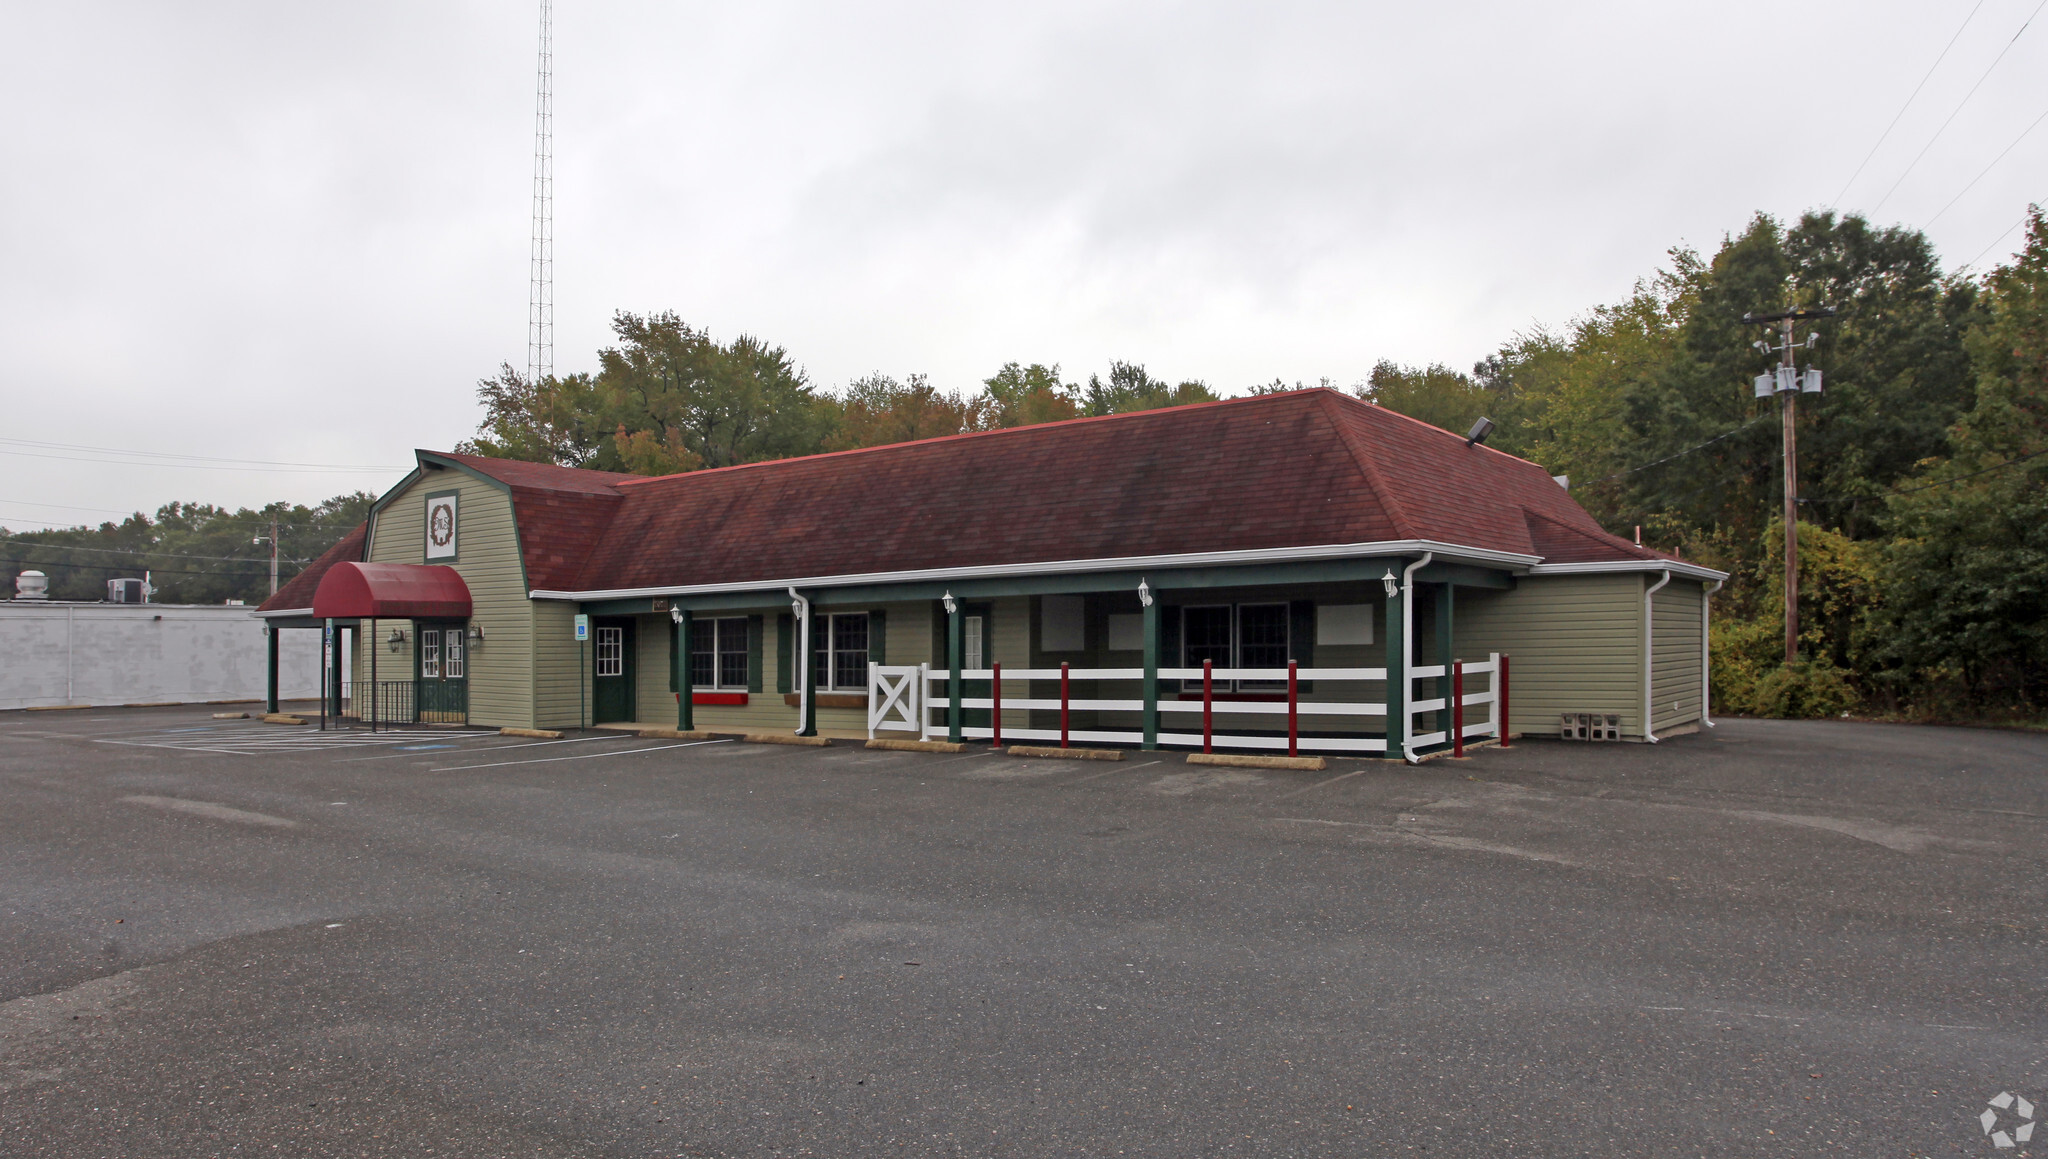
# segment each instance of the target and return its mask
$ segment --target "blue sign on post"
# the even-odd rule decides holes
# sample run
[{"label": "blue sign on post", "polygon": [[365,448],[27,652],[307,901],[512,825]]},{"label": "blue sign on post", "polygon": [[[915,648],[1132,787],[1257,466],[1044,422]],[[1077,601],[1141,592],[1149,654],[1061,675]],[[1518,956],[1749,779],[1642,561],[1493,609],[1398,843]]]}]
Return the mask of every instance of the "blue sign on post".
[{"label": "blue sign on post", "polygon": [[574,622],[574,637],[576,641],[583,642],[589,640],[589,616],[585,614],[576,614]]}]

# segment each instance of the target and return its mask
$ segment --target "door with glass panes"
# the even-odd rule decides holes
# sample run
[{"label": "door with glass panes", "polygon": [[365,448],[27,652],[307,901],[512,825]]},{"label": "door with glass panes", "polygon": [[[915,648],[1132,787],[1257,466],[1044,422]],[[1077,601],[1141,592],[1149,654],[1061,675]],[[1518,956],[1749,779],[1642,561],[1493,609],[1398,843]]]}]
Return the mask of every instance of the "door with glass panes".
[{"label": "door with glass panes", "polygon": [[631,722],[637,717],[634,690],[634,620],[630,617],[596,618],[592,624],[593,680],[592,723]]},{"label": "door with glass panes", "polygon": [[466,625],[460,621],[419,621],[416,625],[415,720],[420,723],[462,724],[467,721],[467,678]]}]

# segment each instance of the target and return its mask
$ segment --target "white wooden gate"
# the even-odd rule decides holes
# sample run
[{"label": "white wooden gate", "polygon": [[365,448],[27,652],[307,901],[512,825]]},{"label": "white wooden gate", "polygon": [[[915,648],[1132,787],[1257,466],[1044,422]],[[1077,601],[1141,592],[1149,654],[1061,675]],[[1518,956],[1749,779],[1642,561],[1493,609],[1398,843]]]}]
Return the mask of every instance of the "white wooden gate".
[{"label": "white wooden gate", "polygon": [[924,676],[925,666],[885,666],[871,662],[869,666],[868,729],[870,740],[880,731],[907,731],[922,736],[924,732],[922,708],[926,684]]}]

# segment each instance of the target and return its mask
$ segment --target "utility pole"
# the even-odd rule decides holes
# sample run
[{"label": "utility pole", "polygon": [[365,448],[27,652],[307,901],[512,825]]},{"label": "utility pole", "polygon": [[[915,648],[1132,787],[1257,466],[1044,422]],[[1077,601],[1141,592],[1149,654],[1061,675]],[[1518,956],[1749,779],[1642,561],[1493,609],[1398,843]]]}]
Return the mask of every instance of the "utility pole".
[{"label": "utility pole", "polygon": [[269,594],[273,596],[277,594],[279,557],[278,546],[278,522],[274,517],[269,523],[269,535],[253,537],[252,543],[263,543],[267,541],[269,545]]},{"label": "utility pole", "polygon": [[[1753,324],[1781,324],[1781,344],[1774,348],[1766,339],[1753,344],[1762,352],[1782,354],[1775,373],[1768,371],[1754,379],[1755,398],[1777,397],[1780,409],[1783,475],[1784,577],[1784,662],[1788,667],[1796,663],[1798,646],[1798,576],[1796,398],[1799,393],[1822,393],[1822,371],[1810,366],[1802,377],[1795,367],[1795,321],[1831,317],[1837,313],[1833,307],[1820,306],[1766,314],[1745,314],[1742,321]],[[1810,329],[1805,345],[1811,349],[1818,337]]]}]

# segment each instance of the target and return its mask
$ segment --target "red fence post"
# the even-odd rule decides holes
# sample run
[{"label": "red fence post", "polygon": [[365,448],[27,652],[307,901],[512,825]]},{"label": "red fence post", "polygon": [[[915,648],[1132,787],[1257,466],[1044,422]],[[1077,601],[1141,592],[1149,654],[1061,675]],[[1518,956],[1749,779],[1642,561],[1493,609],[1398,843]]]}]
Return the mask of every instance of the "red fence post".
[{"label": "red fence post", "polygon": [[1462,671],[1462,661],[1453,661],[1452,690],[1453,704],[1451,713],[1453,736],[1453,758],[1461,758],[1464,754],[1463,736],[1464,732],[1464,715]]},{"label": "red fence post", "polygon": [[1060,689],[1061,704],[1060,711],[1060,748],[1069,748],[1069,674],[1070,668],[1069,663],[1063,661],[1061,666]]},{"label": "red fence post", "polygon": [[993,735],[992,740],[992,747],[1002,747],[1001,732],[1001,685],[1000,662],[992,664],[993,674],[991,685],[993,699],[992,718]]},{"label": "red fence post", "polygon": [[1509,656],[1503,653],[1499,659],[1499,669],[1496,677],[1499,683],[1496,710],[1497,714],[1496,727],[1500,747],[1511,747],[1509,720]]},{"label": "red fence post", "polygon": [[1203,750],[1204,754],[1213,752],[1212,741],[1213,720],[1212,716],[1213,700],[1213,661],[1205,659],[1203,663]]},{"label": "red fence post", "polygon": [[1297,722],[1298,684],[1297,676],[1298,661],[1288,660],[1288,755],[1292,757],[1298,755],[1297,748],[1298,733]]}]

